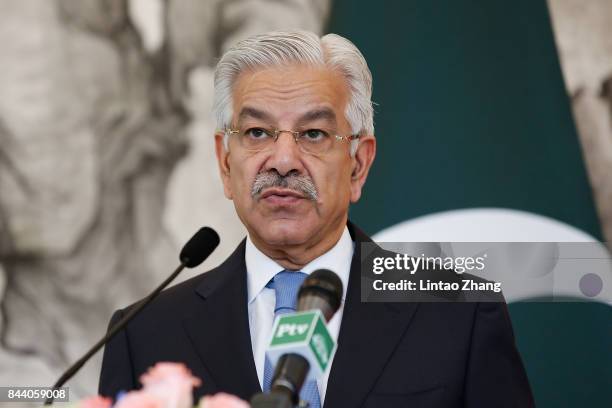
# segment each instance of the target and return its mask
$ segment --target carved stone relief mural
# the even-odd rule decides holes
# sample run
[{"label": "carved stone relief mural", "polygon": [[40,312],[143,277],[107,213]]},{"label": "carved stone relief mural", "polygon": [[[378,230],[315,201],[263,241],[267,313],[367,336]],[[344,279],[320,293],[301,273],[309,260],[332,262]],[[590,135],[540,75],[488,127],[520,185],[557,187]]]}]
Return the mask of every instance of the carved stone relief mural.
[{"label": "carved stone relief mural", "polygon": [[548,0],[558,50],[567,90],[572,100],[572,109],[580,138],[587,169],[593,191],[605,241],[612,244],[612,93],[612,3],[606,0]]},{"label": "carved stone relief mural", "polygon": [[[230,203],[223,197],[214,157],[213,138],[215,127],[210,118],[213,65],[226,47],[243,37],[273,29],[300,28],[321,32],[329,10],[329,0],[292,0],[281,2],[269,0],[53,0],[9,0],[0,5],[0,171],[0,367],[0,385],[49,385],[103,334],[112,310],[132,303],[155,287],[174,268],[180,246],[200,225],[207,224],[220,230],[222,245],[204,268],[225,258],[244,234]],[[72,399],[96,392],[100,355],[70,382]]]}]

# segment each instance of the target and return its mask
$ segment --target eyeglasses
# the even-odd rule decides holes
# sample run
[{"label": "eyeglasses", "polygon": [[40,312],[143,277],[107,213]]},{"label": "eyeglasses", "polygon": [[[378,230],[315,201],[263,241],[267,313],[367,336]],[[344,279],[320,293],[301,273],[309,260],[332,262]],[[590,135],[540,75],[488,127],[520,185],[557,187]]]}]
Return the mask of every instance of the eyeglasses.
[{"label": "eyeglasses", "polygon": [[247,150],[255,152],[265,151],[271,149],[274,144],[282,133],[289,133],[293,135],[294,140],[302,152],[315,155],[322,155],[330,151],[334,145],[334,141],[349,141],[358,139],[359,135],[340,136],[336,134],[332,136],[333,132],[320,129],[310,129],[302,131],[281,130],[258,127],[250,127],[243,129],[233,129],[229,128],[225,129],[226,134],[231,135],[237,135],[241,147]]}]

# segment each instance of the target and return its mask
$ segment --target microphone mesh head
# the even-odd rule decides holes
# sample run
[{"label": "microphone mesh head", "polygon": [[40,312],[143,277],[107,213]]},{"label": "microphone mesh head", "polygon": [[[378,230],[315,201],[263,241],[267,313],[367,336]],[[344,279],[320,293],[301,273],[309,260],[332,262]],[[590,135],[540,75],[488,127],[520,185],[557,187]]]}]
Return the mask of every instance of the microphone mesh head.
[{"label": "microphone mesh head", "polygon": [[203,227],[186,243],[181,252],[179,257],[181,264],[182,264],[189,268],[195,267],[201,264],[214,250],[218,245],[220,241],[218,234],[211,228],[207,227]]},{"label": "microphone mesh head", "polygon": [[335,314],[340,306],[343,293],[343,285],[341,280],[337,274],[327,269],[320,269],[311,273],[305,280],[302,285],[298,294],[298,299],[306,295],[313,295],[322,297],[326,299]]}]

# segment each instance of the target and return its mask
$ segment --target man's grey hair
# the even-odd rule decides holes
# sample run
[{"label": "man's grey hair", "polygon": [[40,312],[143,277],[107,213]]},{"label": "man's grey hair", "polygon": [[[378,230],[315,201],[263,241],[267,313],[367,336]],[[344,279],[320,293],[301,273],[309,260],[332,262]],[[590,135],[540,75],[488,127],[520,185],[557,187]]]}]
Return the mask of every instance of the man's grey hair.
[{"label": "man's grey hair", "polygon": [[[225,53],[217,65],[214,78],[214,97],[213,110],[219,130],[230,128],[233,113],[232,108],[232,88],[237,77],[244,71],[277,66],[282,66],[293,63],[327,67],[337,71],[346,79],[350,94],[345,114],[354,135],[374,135],[372,96],[372,77],[364,57],[354,44],[345,38],[335,34],[328,34],[320,38],[316,34],[306,31],[276,31],[251,37],[239,42]],[[355,153],[359,140],[353,140],[351,147],[351,156]],[[224,147],[228,149],[228,132],[224,137]]]}]

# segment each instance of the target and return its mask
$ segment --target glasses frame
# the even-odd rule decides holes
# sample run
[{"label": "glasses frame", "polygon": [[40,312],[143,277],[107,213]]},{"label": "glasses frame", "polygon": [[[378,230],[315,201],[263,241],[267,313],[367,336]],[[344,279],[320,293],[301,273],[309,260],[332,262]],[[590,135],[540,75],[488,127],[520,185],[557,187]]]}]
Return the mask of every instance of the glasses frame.
[{"label": "glasses frame", "polygon": [[[312,154],[317,154],[308,151],[304,151],[302,145],[298,141],[301,134],[307,131],[299,131],[287,130],[273,129],[273,140],[275,144],[278,139],[281,133],[289,133],[292,135],[295,142],[305,153]],[[334,135],[332,140],[339,141],[348,141],[359,140],[360,136],[359,134],[355,134],[344,136],[338,135]],[[223,131],[229,136],[233,134],[240,134],[240,129],[231,128],[227,128]],[[325,154],[330,150],[320,153],[318,154]],[[258,151],[265,151],[263,149]]]}]

